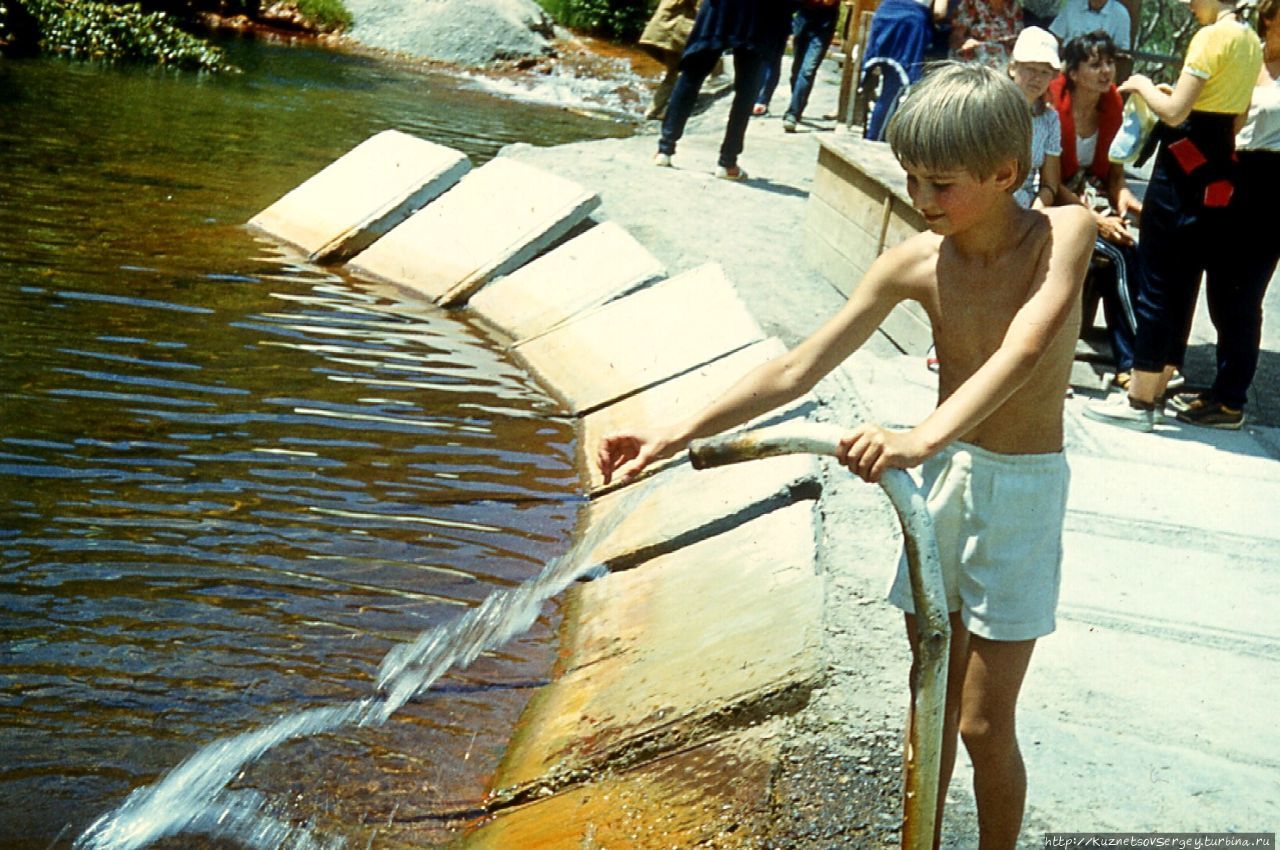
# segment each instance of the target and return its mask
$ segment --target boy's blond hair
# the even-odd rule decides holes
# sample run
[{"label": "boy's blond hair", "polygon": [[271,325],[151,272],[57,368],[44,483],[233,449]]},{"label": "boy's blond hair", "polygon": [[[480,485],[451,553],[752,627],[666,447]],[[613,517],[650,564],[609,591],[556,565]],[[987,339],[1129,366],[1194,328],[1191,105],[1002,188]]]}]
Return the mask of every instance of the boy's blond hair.
[{"label": "boy's blond hair", "polygon": [[946,62],[940,64],[912,89],[889,123],[886,138],[899,162],[928,170],[945,171],[964,170],[979,179],[989,178],[1005,163],[1015,159],[1019,174],[1010,191],[1022,185],[1030,169],[1031,115],[1026,98],[1009,77],[983,65]]}]

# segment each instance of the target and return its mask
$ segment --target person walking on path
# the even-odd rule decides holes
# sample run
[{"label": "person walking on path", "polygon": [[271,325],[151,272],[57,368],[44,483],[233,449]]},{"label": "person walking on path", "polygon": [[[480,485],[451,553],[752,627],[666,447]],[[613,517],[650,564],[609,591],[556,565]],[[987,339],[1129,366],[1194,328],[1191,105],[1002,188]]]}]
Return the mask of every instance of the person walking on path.
[{"label": "person walking on path", "polygon": [[1275,223],[1280,215],[1280,0],[1262,0],[1258,8],[1257,31],[1263,42],[1263,64],[1254,87],[1246,120],[1236,139],[1239,174],[1236,194],[1229,208],[1227,231],[1236,235],[1229,260],[1233,274],[1226,278],[1225,285],[1206,289],[1209,312],[1217,333],[1217,367],[1214,381],[1208,392],[1179,394],[1170,401],[1180,422],[1228,429],[1243,423],[1243,412],[1259,360],[1264,298],[1280,257],[1280,239],[1275,238]]},{"label": "person walking on path", "polygon": [[[1172,91],[1161,90],[1143,74],[1130,77],[1119,89],[1142,98],[1161,121],[1161,142],[1144,201],[1138,250],[1143,269],[1136,307],[1137,321],[1133,371],[1127,394],[1085,406],[1085,415],[1098,421],[1145,432],[1152,431],[1174,368],[1182,365],[1201,277],[1217,303],[1234,285],[1243,234],[1231,230],[1230,208],[1239,184],[1235,154],[1236,120],[1247,112],[1262,65],[1262,48],[1257,36],[1239,19],[1234,0],[1190,0],[1192,13],[1203,26],[1192,38],[1181,73]],[[1200,423],[1238,429],[1243,423],[1243,408],[1215,405],[1212,418],[1205,414]],[[1221,327],[1217,343],[1231,347],[1233,342]]]},{"label": "person walking on path", "polygon": [[[803,0],[793,19],[793,58],[791,68],[791,98],[783,119],[784,132],[794,132],[804,113],[819,68],[834,37],[840,7],[838,0]],[[767,111],[780,74],[781,56],[779,52],[776,62],[766,66],[765,77],[752,114],[761,115]]]},{"label": "person walking on path", "polygon": [[654,90],[651,102],[646,112],[646,119],[662,118],[679,74],[679,64],[697,13],[698,0],[660,0],[638,41],[639,46],[665,66],[665,75]]},{"label": "person walking on path", "polygon": [[719,155],[716,176],[731,180],[745,180],[748,175],[738,164],[752,107],[759,91],[762,72],[771,48],[783,34],[795,6],[790,0],[703,0],[680,63],[680,69],[662,125],[655,165],[669,167],[702,85],[720,57],[727,51],[732,51],[734,62],[734,94]]},{"label": "person walking on path", "polygon": [[[877,482],[886,469],[920,467],[938,538],[952,630],[938,809],[942,808],[956,753],[958,732],[972,758],[981,850],[1015,850],[1025,803],[1026,773],[1016,737],[1017,697],[1037,639],[1055,630],[1068,473],[1062,450],[1064,400],[1080,318],[1080,290],[1094,238],[1093,218],[1078,205],[1025,211],[1012,198],[1028,169],[1032,124],[1026,99],[1008,77],[984,66],[950,64],[928,76],[908,95],[889,126],[889,144],[908,174],[907,191],[930,229],[879,255],[839,312],[797,348],[753,370],[706,408],[686,420],[655,429],[610,434],[599,445],[595,458],[606,482],[632,480],[651,463],[686,448],[691,440],[734,427],[802,395],[865,343],[896,304],[909,299],[922,305],[932,320],[940,363],[938,405],[919,425],[903,432],[863,423],[840,440],[839,461],[866,481]],[[914,652],[916,631],[904,558],[900,563],[889,599],[906,611],[907,634]]]}]

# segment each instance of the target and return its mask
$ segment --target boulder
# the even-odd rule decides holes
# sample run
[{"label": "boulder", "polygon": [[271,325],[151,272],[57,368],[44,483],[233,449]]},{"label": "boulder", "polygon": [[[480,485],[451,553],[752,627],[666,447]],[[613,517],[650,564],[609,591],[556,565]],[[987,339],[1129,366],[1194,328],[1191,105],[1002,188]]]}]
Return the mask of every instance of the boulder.
[{"label": "boulder", "polygon": [[545,55],[553,51],[554,24],[534,0],[346,0],[346,5],[356,21],[349,35],[366,45],[459,65],[478,66],[501,60]]}]

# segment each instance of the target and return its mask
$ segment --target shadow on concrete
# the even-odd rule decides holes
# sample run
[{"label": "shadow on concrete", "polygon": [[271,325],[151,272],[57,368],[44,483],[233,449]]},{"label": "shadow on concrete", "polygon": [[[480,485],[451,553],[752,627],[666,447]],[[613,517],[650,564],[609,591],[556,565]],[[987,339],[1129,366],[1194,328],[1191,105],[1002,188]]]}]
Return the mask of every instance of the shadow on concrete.
[{"label": "shadow on concrete", "polygon": [[747,187],[783,196],[803,198],[808,197],[809,192],[805,189],[752,176],[742,184]]}]

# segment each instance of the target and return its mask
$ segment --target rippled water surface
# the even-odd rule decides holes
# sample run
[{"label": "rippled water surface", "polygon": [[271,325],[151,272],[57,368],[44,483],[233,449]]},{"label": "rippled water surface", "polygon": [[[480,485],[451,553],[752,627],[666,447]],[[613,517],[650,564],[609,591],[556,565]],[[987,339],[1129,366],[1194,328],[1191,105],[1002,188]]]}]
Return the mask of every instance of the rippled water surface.
[{"label": "rippled water surface", "polygon": [[[543,391],[461,315],[446,314],[393,289],[308,265],[241,226],[253,214],[368,135],[392,126],[463,149],[478,163],[509,141],[557,142],[626,132],[611,122],[493,99],[464,81],[337,54],[242,44],[231,56],[245,73],[222,78],[38,61],[0,63],[0,848],[65,847],[92,820],[211,741],[289,713],[366,695],[386,649],[527,578],[566,546],[578,511],[573,432]],[[477,802],[515,716],[551,663],[552,610],[526,636],[444,679],[385,726],[297,742],[274,751],[238,781],[287,802],[289,817],[314,821],[360,849],[429,840]]]}]

